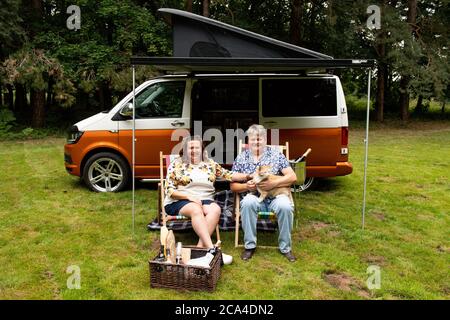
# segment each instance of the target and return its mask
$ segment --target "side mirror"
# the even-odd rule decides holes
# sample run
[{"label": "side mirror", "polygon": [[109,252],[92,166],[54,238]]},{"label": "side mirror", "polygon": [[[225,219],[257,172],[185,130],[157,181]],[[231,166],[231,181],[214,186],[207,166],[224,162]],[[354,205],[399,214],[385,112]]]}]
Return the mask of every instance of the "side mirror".
[{"label": "side mirror", "polygon": [[121,116],[126,117],[132,117],[133,115],[133,103],[130,102],[123,106],[119,113]]}]

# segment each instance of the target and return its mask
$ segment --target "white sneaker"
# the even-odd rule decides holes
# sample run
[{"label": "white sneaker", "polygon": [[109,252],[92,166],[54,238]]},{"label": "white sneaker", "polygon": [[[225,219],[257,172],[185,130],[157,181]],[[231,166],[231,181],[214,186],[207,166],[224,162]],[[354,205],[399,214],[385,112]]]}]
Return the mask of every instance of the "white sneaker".
[{"label": "white sneaker", "polygon": [[234,258],[230,255],[223,253],[222,254],[222,260],[224,265],[230,265],[232,263],[233,259]]},{"label": "white sneaker", "polygon": [[189,260],[186,264],[187,265],[204,267],[206,268],[210,267],[210,264],[214,257],[214,255],[208,252],[205,256],[198,258]]}]

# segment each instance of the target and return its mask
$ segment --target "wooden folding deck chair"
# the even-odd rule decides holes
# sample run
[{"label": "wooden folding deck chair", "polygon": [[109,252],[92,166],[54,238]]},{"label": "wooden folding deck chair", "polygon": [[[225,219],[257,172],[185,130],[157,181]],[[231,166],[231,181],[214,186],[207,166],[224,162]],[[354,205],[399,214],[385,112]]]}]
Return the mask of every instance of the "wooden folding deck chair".
[{"label": "wooden folding deck chair", "polygon": [[[240,217],[240,197],[239,193],[235,193],[235,199],[234,203],[235,207],[235,247],[243,247],[243,245],[239,244],[239,239]],[[276,213],[272,212],[260,211],[258,214],[258,220],[271,220],[277,223]],[[284,145],[268,145],[268,147],[277,148],[280,152],[284,154],[289,161],[289,144],[287,141]],[[239,140],[238,145],[238,155],[249,146],[247,144],[243,144],[242,140]],[[278,246],[258,246],[258,248],[278,248]],[[290,200],[295,204],[292,195]]]},{"label": "wooden folding deck chair", "polygon": [[[158,220],[160,225],[166,225],[168,229],[177,230],[186,230],[192,228],[191,219],[183,215],[172,216],[167,214],[163,205],[165,197],[165,189],[166,181],[164,171],[164,167],[167,174],[167,169],[172,161],[179,157],[178,155],[166,155],[160,150],[160,181],[158,185]],[[220,241],[220,237],[219,228],[217,224],[216,229],[216,237],[217,241]]]}]

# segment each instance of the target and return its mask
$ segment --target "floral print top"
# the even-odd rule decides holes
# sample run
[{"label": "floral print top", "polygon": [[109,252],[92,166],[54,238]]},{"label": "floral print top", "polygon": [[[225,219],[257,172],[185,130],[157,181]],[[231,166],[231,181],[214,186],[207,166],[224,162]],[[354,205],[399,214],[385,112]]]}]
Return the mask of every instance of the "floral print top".
[{"label": "floral print top", "polygon": [[187,164],[183,162],[181,157],[176,157],[170,164],[167,171],[165,190],[166,195],[163,206],[178,201],[170,197],[174,191],[179,191],[186,195],[195,197],[201,200],[213,200],[213,195],[215,191],[214,184],[217,178],[222,178],[231,182],[233,172],[227,170],[211,159],[204,162],[203,161],[198,164]]},{"label": "floral print top", "polygon": [[[271,166],[271,172],[276,175],[283,175],[282,170],[290,166],[289,162],[285,156],[281,152],[275,148],[266,146],[262,155],[258,161],[254,162],[253,156],[250,150],[247,149],[238,155],[233,164],[232,169],[233,172],[244,173],[250,174],[254,173],[259,166]],[[240,194],[242,197],[249,192],[244,192]]]},{"label": "floral print top", "polygon": [[278,175],[282,175],[282,170],[290,166],[289,162],[285,156],[279,151],[272,147],[266,146],[263,153],[258,162],[254,162],[252,152],[248,149],[247,149],[238,155],[233,164],[232,171],[234,172],[245,173],[250,174],[255,172],[258,166],[262,166],[266,165],[271,166],[271,170],[273,174]]}]

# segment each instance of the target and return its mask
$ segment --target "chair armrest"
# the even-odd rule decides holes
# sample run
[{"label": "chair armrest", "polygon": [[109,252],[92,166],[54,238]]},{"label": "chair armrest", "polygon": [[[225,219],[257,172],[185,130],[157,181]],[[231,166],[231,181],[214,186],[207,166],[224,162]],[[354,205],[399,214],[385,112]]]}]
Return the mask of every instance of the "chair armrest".
[{"label": "chair armrest", "polygon": [[162,222],[162,217],[161,198],[161,191],[160,193],[161,187],[161,183],[158,183],[158,191],[157,204],[157,208],[158,212],[157,213],[158,222],[161,226]]},{"label": "chair armrest", "polygon": [[234,195],[233,211],[234,219],[236,219],[236,218],[237,213],[240,217],[240,197],[239,193],[235,192]]}]

